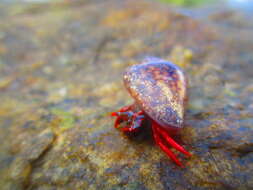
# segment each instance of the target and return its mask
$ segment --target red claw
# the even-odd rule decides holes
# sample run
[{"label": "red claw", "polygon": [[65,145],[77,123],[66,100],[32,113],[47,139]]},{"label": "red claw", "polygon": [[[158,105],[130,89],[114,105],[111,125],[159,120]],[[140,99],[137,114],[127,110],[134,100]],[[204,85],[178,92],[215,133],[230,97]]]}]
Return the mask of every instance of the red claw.
[{"label": "red claw", "polygon": [[[120,128],[121,131],[126,132],[136,132],[141,126],[142,122],[144,119],[144,112],[142,111],[138,111],[140,112],[134,113],[132,110],[132,106],[127,106],[122,108],[117,112],[113,112],[112,111],[111,116],[115,116],[117,117],[115,121],[114,126],[116,128]],[[124,122],[126,122],[126,126],[122,127],[119,127],[120,124]]]},{"label": "red claw", "polygon": [[113,112],[112,111],[111,116],[118,116],[118,113],[117,112]]}]

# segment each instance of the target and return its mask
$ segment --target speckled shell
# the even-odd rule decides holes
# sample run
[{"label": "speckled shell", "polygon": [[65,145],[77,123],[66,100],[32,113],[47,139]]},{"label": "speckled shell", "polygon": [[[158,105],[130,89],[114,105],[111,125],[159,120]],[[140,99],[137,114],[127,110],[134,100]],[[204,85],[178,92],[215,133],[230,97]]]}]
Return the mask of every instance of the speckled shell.
[{"label": "speckled shell", "polygon": [[186,80],[182,70],[177,66],[167,61],[156,58],[149,58],[141,64],[135,65],[128,68],[124,74],[124,83],[131,95],[135,100],[139,107],[151,118],[159,124],[165,128],[179,129],[182,128],[184,113],[184,106],[186,98]]}]

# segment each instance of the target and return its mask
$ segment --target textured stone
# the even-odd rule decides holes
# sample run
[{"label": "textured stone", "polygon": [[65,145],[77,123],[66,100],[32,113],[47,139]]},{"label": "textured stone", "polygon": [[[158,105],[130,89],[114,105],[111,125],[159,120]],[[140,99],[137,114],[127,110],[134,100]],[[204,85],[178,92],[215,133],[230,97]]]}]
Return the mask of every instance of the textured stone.
[{"label": "textured stone", "polygon": [[[110,190],[115,189],[138,189],[142,190],[163,189],[193,189],[200,190],[241,189],[253,189],[253,174],[252,134],[253,130],[252,61],[253,46],[251,25],[252,19],[243,19],[241,28],[233,27],[235,17],[226,16],[228,24],[209,24],[186,17],[165,6],[154,2],[129,0],[127,1],[112,0],[108,1],[69,1],[34,4],[0,4],[0,97],[1,101],[0,112],[0,186],[6,189],[100,189]],[[181,158],[186,166],[184,170],[174,165],[154,143],[148,126],[137,135],[129,137],[113,128],[113,118],[109,117],[110,113],[125,105],[131,104],[133,100],[124,88],[122,75],[126,67],[138,63],[147,55],[160,57],[174,62],[183,68],[189,79],[189,93],[184,122],[185,126],[181,132],[181,136],[175,139],[183,144],[194,156],[189,159]]]}]

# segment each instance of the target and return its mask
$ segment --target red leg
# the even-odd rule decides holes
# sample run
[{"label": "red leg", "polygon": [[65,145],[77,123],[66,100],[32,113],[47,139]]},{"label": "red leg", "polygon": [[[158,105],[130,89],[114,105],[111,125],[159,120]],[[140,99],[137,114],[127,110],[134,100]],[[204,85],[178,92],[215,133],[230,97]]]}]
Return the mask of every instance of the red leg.
[{"label": "red leg", "polygon": [[166,143],[167,143],[177,150],[188,156],[191,156],[191,154],[187,151],[180,145],[171,138],[166,130],[164,129],[155,122],[153,120],[152,125],[152,127],[155,140],[158,145],[173,161],[178,165],[182,167],[183,166],[181,162],[179,161],[175,155],[165,144]]},{"label": "red leg", "polygon": [[156,126],[154,126],[158,133],[162,135],[161,136],[165,139],[168,144],[169,144],[174,148],[184,154],[189,157],[192,155],[187,151],[180,145],[171,138],[164,129],[163,129],[156,124],[153,124]]},{"label": "red leg", "polygon": [[153,133],[155,141],[157,144],[168,156],[169,157],[175,162],[178,166],[183,167],[183,165],[178,159],[172,151],[166,147],[162,141],[162,139],[160,137],[158,132],[157,131],[155,126],[153,125],[152,124]]}]

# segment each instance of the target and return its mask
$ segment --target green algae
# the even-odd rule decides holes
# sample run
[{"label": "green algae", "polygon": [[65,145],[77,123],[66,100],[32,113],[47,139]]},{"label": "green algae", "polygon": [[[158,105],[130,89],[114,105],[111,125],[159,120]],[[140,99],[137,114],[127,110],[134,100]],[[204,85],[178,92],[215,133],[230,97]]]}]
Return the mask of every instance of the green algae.
[{"label": "green algae", "polygon": [[213,3],[214,0],[158,0],[165,3],[174,4],[179,6],[194,7],[205,4]]},{"label": "green algae", "polygon": [[66,130],[71,128],[74,127],[76,119],[74,115],[70,113],[60,109],[54,108],[52,110],[51,108],[51,113],[55,115],[56,116],[56,120],[60,121],[59,122],[57,126],[61,129],[59,130]]}]

